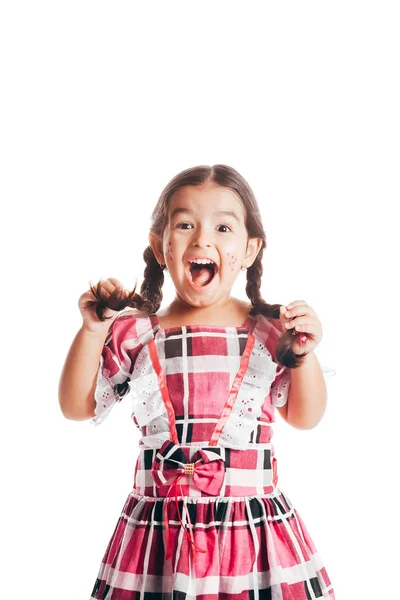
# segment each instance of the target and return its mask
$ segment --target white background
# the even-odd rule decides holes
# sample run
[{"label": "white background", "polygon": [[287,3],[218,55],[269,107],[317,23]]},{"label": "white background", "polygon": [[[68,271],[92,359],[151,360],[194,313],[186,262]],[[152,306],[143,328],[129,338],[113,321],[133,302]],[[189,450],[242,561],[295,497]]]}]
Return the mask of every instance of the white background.
[{"label": "white background", "polygon": [[[105,550],[133,481],[139,433],[131,420],[129,400],[115,407],[102,426],[64,419],[58,404],[58,382],[67,352],[82,322],[77,302],[92,281],[114,276],[129,288],[142,279],[151,211],[163,187],[177,173],[193,165],[223,163],[234,167],[248,180],[259,202],[267,237],[262,290],[266,302],[284,304],[302,298],[315,309],[323,325],[323,339],[315,351],[321,362],[337,371],[328,381],[328,408],[317,428],[303,431],[290,427],[277,413],[274,440],[281,485],[303,518],[330,575],[338,600],[392,598],[398,594],[399,523],[396,487],[398,483],[398,294],[399,110],[399,18],[396,2],[186,2],[8,2],[0,10],[2,261],[2,553],[2,597],[88,600]],[[239,276],[234,294],[246,300],[243,274]],[[164,307],[173,297],[171,279],[166,279]]]}]

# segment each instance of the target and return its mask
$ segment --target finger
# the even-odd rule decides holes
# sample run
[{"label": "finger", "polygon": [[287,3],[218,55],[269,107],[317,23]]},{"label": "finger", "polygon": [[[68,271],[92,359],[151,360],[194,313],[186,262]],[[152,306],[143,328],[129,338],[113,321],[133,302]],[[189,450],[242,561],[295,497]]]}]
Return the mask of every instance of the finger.
[{"label": "finger", "polygon": [[91,291],[92,290],[89,290],[87,291],[81,295],[81,299],[84,300],[93,300],[94,297]]},{"label": "finger", "polygon": [[318,325],[310,320],[308,316],[299,316],[301,317],[297,317],[292,320],[288,321],[287,326],[288,329],[293,328],[297,329],[298,328],[308,327],[310,331],[313,331],[318,329]]},{"label": "finger", "polygon": [[94,295],[91,290],[89,290],[83,294],[82,295],[80,299],[81,303],[83,300],[86,304],[90,303],[93,303],[96,299]]},{"label": "finger", "polygon": [[[110,284],[108,280],[104,280],[100,279],[95,285],[92,280],[89,282],[91,286],[91,287],[96,288],[103,289],[101,290],[106,291],[111,292],[114,288],[112,284]],[[91,290],[88,290],[88,293],[92,294]]]},{"label": "finger", "polygon": [[290,315],[295,316],[306,316],[310,319],[314,320],[315,321],[319,321],[318,315],[316,313],[311,306],[307,305],[302,305],[304,306],[300,306],[296,307],[290,311]]},{"label": "finger", "polygon": [[114,278],[108,278],[108,280],[107,281],[114,285],[116,287],[123,287],[121,283],[118,279]]},{"label": "finger", "polygon": [[117,290],[120,292],[123,292],[123,288],[122,284],[118,280],[114,278],[110,278],[103,283],[101,285],[102,291],[105,292],[106,297],[108,297]]},{"label": "finger", "polygon": [[297,334],[302,334],[304,333],[310,336],[315,339],[319,337],[320,337],[319,329],[309,324],[305,324],[301,325],[297,325],[292,331]]},{"label": "finger", "polygon": [[306,307],[303,305],[297,305],[297,306],[290,309],[285,312],[285,318],[289,320],[291,320],[298,316],[303,316],[307,314]]},{"label": "finger", "polygon": [[286,307],[282,305],[280,308],[280,316],[279,316],[282,327],[284,329],[287,322],[291,320],[291,319],[285,316],[286,308]]},{"label": "finger", "polygon": [[283,305],[281,305],[280,308],[280,318],[285,320],[286,319],[285,314],[287,311],[286,307]]},{"label": "finger", "polygon": [[285,316],[288,318],[292,318],[296,316],[304,316],[306,315],[317,318],[317,316],[315,312],[312,308],[312,307],[307,304],[302,303],[304,304],[299,304],[285,312]]},{"label": "finger", "polygon": [[122,284],[120,283],[118,279],[114,278],[108,278],[103,284],[102,282],[102,287],[111,294],[116,288],[123,288]]},{"label": "finger", "polygon": [[285,307],[289,310],[299,305],[307,304],[306,301],[302,300],[296,300],[290,303]]},{"label": "finger", "polygon": [[289,329],[298,326],[305,323],[310,322],[309,316],[307,315],[302,315],[298,316],[294,316],[293,318],[288,319],[287,323],[284,325]]}]

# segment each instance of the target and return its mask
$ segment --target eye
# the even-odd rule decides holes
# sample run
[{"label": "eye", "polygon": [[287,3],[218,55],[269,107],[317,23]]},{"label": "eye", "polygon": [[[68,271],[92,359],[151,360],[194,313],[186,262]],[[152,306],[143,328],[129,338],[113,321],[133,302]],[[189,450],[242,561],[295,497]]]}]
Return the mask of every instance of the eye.
[{"label": "eye", "polygon": [[[186,227],[182,227],[184,226],[188,226],[192,228],[192,226],[190,223],[186,222],[182,223],[180,223],[175,227],[180,228],[185,230],[189,229]],[[232,230],[229,226],[222,224],[224,225],[219,225],[218,228],[223,227],[227,228],[229,231],[233,231]]]},{"label": "eye", "polygon": [[176,226],[179,228],[181,228],[182,225],[190,225],[190,223],[184,222],[186,223],[181,223]]}]

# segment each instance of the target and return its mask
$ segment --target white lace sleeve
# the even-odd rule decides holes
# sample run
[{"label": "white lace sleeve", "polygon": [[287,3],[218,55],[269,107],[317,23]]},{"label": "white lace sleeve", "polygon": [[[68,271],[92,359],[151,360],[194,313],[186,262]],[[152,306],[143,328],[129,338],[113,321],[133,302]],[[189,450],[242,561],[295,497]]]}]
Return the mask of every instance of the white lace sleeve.
[{"label": "white lace sleeve", "polygon": [[90,423],[94,425],[98,425],[103,422],[110,412],[113,406],[131,393],[129,385],[132,371],[138,354],[143,345],[144,340],[151,326],[149,318],[138,318],[126,312],[118,316],[111,325],[102,351],[94,396],[96,401],[95,414]]},{"label": "white lace sleeve", "polygon": [[271,386],[271,397],[272,405],[276,407],[281,407],[287,402],[290,385],[290,381],[291,369],[287,367],[283,367],[277,372],[278,374],[275,379]]},{"label": "white lace sleeve", "polygon": [[90,423],[97,426],[103,422],[108,415],[115,403],[121,401],[121,396],[118,394],[116,385],[112,383],[109,377],[109,371],[104,366],[104,359],[102,355],[100,357],[100,366],[97,378],[95,393],[95,399],[96,403],[95,412],[95,416],[91,419]]}]

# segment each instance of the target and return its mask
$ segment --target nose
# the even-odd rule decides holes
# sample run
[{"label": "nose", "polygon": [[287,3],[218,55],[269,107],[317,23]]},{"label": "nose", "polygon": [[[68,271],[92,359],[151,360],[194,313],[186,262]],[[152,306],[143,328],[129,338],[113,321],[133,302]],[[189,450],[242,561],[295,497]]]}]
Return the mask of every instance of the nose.
[{"label": "nose", "polygon": [[210,234],[204,229],[206,228],[200,228],[200,227],[194,230],[194,234],[192,240],[192,244],[193,246],[204,247],[211,247],[210,238]]}]

